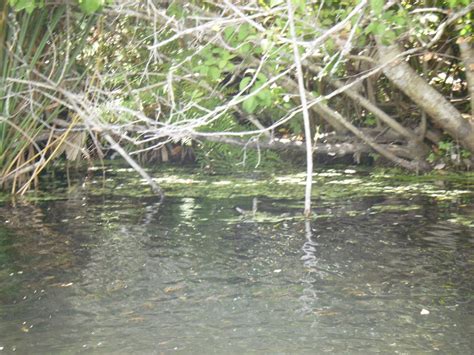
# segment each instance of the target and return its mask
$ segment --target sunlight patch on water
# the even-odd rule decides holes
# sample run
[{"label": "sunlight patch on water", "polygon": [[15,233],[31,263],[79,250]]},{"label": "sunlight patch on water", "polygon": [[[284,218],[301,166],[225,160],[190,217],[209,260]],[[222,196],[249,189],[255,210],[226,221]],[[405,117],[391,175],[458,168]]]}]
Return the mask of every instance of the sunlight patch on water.
[{"label": "sunlight patch on water", "polygon": [[196,200],[193,198],[183,198],[180,207],[181,212],[180,215],[184,220],[189,221],[193,219],[194,215],[194,211],[197,206],[196,205]]},{"label": "sunlight patch on water", "polygon": [[346,185],[354,185],[363,183],[363,181],[362,179],[354,178],[348,178],[350,179],[339,180],[335,180],[326,182],[327,184]]},{"label": "sunlight patch on water", "polygon": [[221,180],[223,181],[218,181],[212,182],[213,185],[220,186],[231,185],[232,183],[231,181],[225,180]]},{"label": "sunlight patch on water", "polygon": [[[172,176],[168,176],[158,177],[154,178],[154,181],[160,184],[205,184],[206,182],[207,181],[189,178],[185,178],[174,175],[170,175]],[[146,181],[142,179],[141,181],[145,183],[146,185]]]},{"label": "sunlight patch on water", "polygon": [[274,178],[276,183],[281,184],[299,184],[302,182],[304,182],[305,176],[306,175],[298,174],[294,174],[296,175],[278,176],[277,176]]},{"label": "sunlight patch on water", "polygon": [[338,172],[334,172],[333,170],[333,172],[329,172],[313,173],[313,176],[326,177],[330,177],[343,176],[343,174]]}]

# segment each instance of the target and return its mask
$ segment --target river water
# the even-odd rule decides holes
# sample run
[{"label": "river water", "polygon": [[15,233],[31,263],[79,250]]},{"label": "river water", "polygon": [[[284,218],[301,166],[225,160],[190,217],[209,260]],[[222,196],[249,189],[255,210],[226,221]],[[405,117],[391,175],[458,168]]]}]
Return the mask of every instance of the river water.
[{"label": "river water", "polygon": [[[302,175],[262,177],[254,175],[235,180],[225,176],[197,177],[188,171],[156,174],[170,195],[160,207],[143,184],[132,179],[133,172],[117,173],[109,171],[103,179],[99,169],[80,182],[53,186],[48,194],[33,193],[28,199],[16,201],[5,199],[0,206],[0,353],[38,354],[61,353],[129,354],[156,353],[211,354],[272,353],[401,354],[424,353],[473,354],[474,314],[474,243],[472,174],[460,182],[428,180],[421,184],[391,179],[382,181],[365,172],[331,170],[318,172],[315,182],[314,217],[306,222],[301,216]],[[361,193],[362,184],[370,193]],[[292,198],[292,188],[299,192]]]}]

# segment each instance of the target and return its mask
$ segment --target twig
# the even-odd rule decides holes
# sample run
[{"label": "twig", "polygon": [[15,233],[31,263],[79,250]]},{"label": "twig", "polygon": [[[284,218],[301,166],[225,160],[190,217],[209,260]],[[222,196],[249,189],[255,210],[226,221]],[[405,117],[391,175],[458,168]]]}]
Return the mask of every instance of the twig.
[{"label": "twig", "polygon": [[298,83],[299,94],[303,113],[304,127],[305,137],[307,170],[306,174],[305,197],[305,202],[304,213],[305,217],[309,217],[311,214],[311,202],[312,180],[313,167],[312,144],[311,140],[312,138],[310,124],[309,111],[306,98],[306,91],[304,85],[304,81],[300,55],[299,56],[298,46],[296,42],[296,32],[294,22],[294,15],[291,0],[287,0],[287,6],[290,29],[293,47],[294,59],[296,67],[296,72]]},{"label": "twig", "polygon": [[160,196],[159,204],[161,204],[164,200],[165,195],[162,189],[138,163],[133,159],[130,156],[108,133],[103,133],[103,136],[107,141],[110,145],[111,149],[115,150],[116,152],[120,154],[129,165],[142,176],[152,189],[154,193]]}]

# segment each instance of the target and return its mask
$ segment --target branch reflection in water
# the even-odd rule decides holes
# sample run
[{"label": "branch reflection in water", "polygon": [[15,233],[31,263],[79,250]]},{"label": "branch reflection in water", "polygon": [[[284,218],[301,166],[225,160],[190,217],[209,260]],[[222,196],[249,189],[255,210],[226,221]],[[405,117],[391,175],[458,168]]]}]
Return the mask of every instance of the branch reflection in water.
[{"label": "branch reflection in water", "polygon": [[328,270],[330,266],[328,265],[321,264],[321,260],[318,259],[317,255],[318,247],[321,245],[316,241],[321,235],[314,235],[310,220],[308,218],[305,222],[305,234],[306,240],[302,247],[302,250],[304,254],[301,259],[306,270],[306,272],[301,281],[304,287],[303,294],[300,298],[302,305],[301,312],[306,314],[313,313],[316,308],[322,307],[318,294],[324,293],[323,286],[321,282],[327,278],[329,274],[338,277],[343,277],[340,273]]}]

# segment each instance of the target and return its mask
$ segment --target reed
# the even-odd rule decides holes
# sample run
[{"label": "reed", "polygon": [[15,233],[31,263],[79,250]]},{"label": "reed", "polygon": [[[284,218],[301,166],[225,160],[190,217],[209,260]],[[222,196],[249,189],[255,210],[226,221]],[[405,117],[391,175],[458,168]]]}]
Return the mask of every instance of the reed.
[{"label": "reed", "polygon": [[[77,128],[79,120],[63,105],[60,93],[55,88],[78,90],[83,84],[84,73],[79,74],[77,70],[77,57],[87,43],[87,39],[94,22],[93,16],[86,16],[73,11],[68,5],[52,6],[36,9],[31,13],[23,12],[12,12],[7,1],[1,1],[0,32],[0,184],[14,192],[23,193],[36,183],[39,173],[58,156],[65,152],[69,158],[76,158],[84,143],[78,136],[83,137],[83,133]],[[47,82],[48,86],[39,84]]]}]

